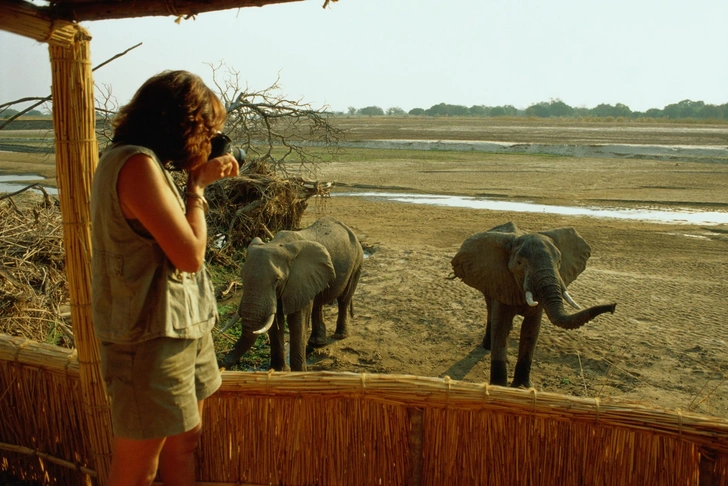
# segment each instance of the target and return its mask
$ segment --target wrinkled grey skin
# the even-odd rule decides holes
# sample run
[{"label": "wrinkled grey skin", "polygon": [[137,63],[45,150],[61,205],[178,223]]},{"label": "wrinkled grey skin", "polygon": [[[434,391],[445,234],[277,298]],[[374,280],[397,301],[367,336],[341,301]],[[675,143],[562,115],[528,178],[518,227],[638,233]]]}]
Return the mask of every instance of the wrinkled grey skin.
[{"label": "wrinkled grey skin", "polygon": [[[272,326],[268,329],[271,345],[270,368],[279,371],[306,371],[306,336],[310,324],[311,334],[307,344],[314,347],[323,346],[328,342],[322,307],[338,301],[338,315],[334,339],[342,339],[348,336],[348,321],[353,312],[352,298],[357,286],[363,262],[363,250],[356,236],[349,228],[332,217],[326,217],[318,220],[309,227],[299,231],[281,231],[267,244],[256,238],[248,246],[247,259],[242,269],[243,291],[237,314],[242,322],[242,333],[234,347],[219,363],[221,367],[229,368],[238,362],[241,356],[251,348],[261,330],[272,320]],[[286,361],[284,327],[287,318],[290,337],[290,368]]]},{"label": "wrinkled grey skin", "polygon": [[524,232],[510,222],[467,238],[451,262],[455,276],[471,287],[483,293],[487,308],[486,331],[483,344],[486,350],[491,350],[491,384],[504,386],[508,385],[507,356],[507,343],[515,315],[523,316],[518,355],[512,387],[531,387],[530,370],[544,310],[551,323],[565,329],[576,329],[604,312],[614,313],[616,304],[600,305],[569,314],[565,312],[563,299],[575,307],[580,308],[566,292],[566,288],[585,268],[591,253],[590,247],[573,228],[568,227],[535,233]]}]

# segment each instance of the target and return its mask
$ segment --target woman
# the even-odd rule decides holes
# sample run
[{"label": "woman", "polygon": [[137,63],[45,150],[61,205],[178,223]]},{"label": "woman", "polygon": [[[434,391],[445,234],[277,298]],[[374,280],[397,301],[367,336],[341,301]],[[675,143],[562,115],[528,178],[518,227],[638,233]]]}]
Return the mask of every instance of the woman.
[{"label": "woman", "polygon": [[[92,293],[94,326],[101,345],[101,367],[111,403],[113,430],[112,462],[108,480],[108,486],[152,484],[158,468],[165,484],[186,485],[195,483],[194,454],[200,433],[203,401],[218,389],[221,381],[210,333],[218,318],[212,283],[203,264],[207,240],[205,187],[221,178],[238,175],[238,162],[229,154],[209,160],[212,138],[222,129],[227,115],[223,104],[198,76],[184,71],[166,71],[147,80],[115,118],[113,143],[104,153],[94,176],[91,204],[93,230]],[[187,170],[185,197],[181,197],[170,176],[168,169]]]}]

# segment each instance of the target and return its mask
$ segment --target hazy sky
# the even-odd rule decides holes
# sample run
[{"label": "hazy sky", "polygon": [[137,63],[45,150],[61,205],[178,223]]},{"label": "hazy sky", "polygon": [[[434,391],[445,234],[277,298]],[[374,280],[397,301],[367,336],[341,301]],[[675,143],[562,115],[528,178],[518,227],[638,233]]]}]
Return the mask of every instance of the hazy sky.
[{"label": "hazy sky", "polygon": [[[521,108],[557,97],[573,107],[621,103],[641,111],[688,99],[715,104],[728,103],[728,0],[456,0],[341,0],[322,10],[323,0],[310,0],[303,2],[202,14],[178,25],[171,16],[82,23],[92,36],[92,60],[95,65],[141,41],[144,45],[94,73],[96,83],[110,86],[119,103],[125,104],[145,79],[165,69],[188,69],[211,81],[210,65],[221,61],[238,70],[251,89],[260,90],[272,84],[279,75],[283,95],[340,111],[374,105],[381,107],[426,108],[441,102],[465,105],[512,105]],[[50,69],[47,46],[7,32],[0,32],[0,102],[50,94]]]}]

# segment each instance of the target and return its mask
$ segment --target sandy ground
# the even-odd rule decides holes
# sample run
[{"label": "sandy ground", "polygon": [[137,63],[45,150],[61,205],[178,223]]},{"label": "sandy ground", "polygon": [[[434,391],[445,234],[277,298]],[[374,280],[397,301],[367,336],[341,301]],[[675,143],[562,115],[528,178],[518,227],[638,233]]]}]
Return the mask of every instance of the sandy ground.
[{"label": "sandy ground", "polygon": [[[728,225],[673,224],[540,213],[457,208],[390,202],[378,198],[347,195],[366,191],[423,193],[486,197],[501,200],[581,207],[675,209],[728,212],[728,164],[679,159],[599,158],[463,153],[461,158],[439,156],[437,150],[406,158],[394,149],[383,159],[322,165],[319,179],[336,182],[330,199],[311,204],[304,217],[304,225],[323,215],[333,215],[357,231],[368,254],[355,299],[356,312],[349,339],[331,342],[310,356],[309,367],[314,370],[412,374],[481,382],[489,380],[490,357],[480,345],[484,334],[485,305],[482,296],[459,281],[450,279],[450,261],[466,237],[511,220],[528,231],[573,225],[592,246],[592,256],[584,273],[570,286],[570,294],[583,306],[616,301],[616,314],[603,315],[582,328],[566,332],[544,321],[531,377],[536,389],[567,394],[637,401],[664,408],[688,410],[728,418],[728,298]],[[725,125],[568,124],[528,120],[422,119],[415,122],[377,117],[340,120],[351,141],[390,139],[469,140],[519,143],[696,145],[726,148],[728,129]],[[53,181],[53,161],[2,151],[0,166],[6,173],[37,173]],[[509,345],[511,369],[515,361],[519,323],[517,318]],[[335,309],[327,309],[330,335],[333,331]]]},{"label": "sandy ground", "polygon": [[[570,294],[583,306],[616,301],[616,313],[602,315],[582,328],[565,332],[544,320],[531,376],[536,389],[590,397],[613,397],[663,407],[728,417],[728,323],[725,318],[728,312],[728,226],[659,223],[538,213],[496,211],[390,202],[378,198],[341,195],[359,191],[397,191],[478,196],[572,206],[639,207],[727,212],[728,164],[707,163],[483,155],[482,159],[446,166],[437,160],[372,162],[329,164],[323,168],[321,179],[337,181],[332,197],[323,204],[312,204],[304,218],[305,225],[326,214],[337,217],[357,231],[368,254],[355,300],[356,314],[349,339],[334,341],[311,356],[309,367],[314,370],[413,374],[479,382],[489,380],[490,357],[481,346],[484,330],[485,307],[483,296],[457,280],[450,280],[450,261],[466,237],[511,220],[528,231],[573,225],[591,245],[593,251],[586,270],[570,287]],[[510,377],[515,360],[520,322],[517,317],[509,345]],[[327,309],[328,328],[332,334],[336,308]]]}]

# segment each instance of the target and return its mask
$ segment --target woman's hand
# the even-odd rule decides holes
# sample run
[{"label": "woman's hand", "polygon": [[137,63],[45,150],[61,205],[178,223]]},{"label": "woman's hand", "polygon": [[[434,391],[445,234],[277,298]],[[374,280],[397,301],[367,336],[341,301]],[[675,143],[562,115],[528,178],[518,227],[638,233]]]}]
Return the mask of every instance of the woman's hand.
[{"label": "woman's hand", "polygon": [[230,153],[225,155],[212,159],[190,171],[186,191],[202,195],[205,187],[221,179],[228,177],[233,177],[239,175],[239,165],[236,159]]}]

